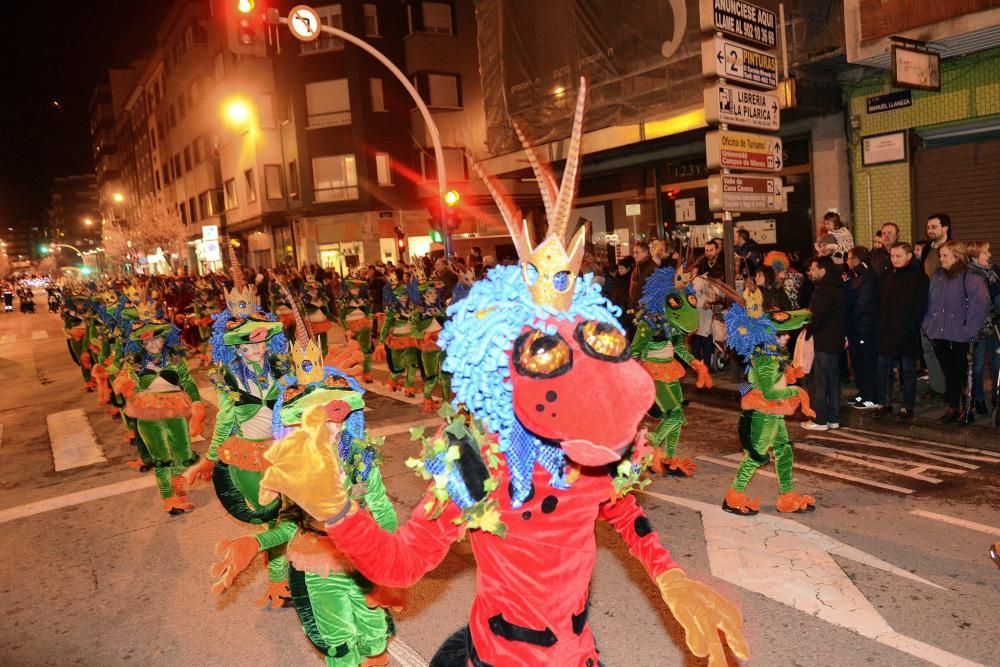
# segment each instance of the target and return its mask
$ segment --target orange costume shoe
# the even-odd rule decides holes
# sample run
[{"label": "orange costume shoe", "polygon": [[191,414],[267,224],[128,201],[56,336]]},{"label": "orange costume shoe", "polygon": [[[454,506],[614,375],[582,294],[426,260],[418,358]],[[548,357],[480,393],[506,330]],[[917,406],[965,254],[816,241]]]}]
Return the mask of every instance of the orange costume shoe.
[{"label": "orange costume shoe", "polygon": [[362,382],[367,383],[372,383],[373,381],[373,377],[371,373],[369,372],[363,372],[362,377]]},{"label": "orange costume shoe", "polygon": [[369,657],[361,663],[361,667],[382,667],[388,665],[390,658],[387,650],[378,655]]},{"label": "orange costume shoe", "polygon": [[404,395],[407,397],[412,398],[416,396],[416,392],[414,388],[410,387],[405,387],[404,390]]},{"label": "orange costume shoe", "polygon": [[390,378],[386,383],[386,387],[392,392],[398,392],[402,385],[395,380]]},{"label": "orange costume shoe", "polygon": [[814,511],[816,502],[814,498],[808,495],[801,495],[794,492],[790,492],[779,495],[776,505],[776,509],[780,512],[785,513],[809,512]]},{"label": "orange costume shoe", "polygon": [[172,515],[177,515],[194,509],[194,505],[187,500],[187,498],[182,498],[175,496],[171,496],[171,497],[163,499],[163,510]]},{"label": "orange costume shoe", "polygon": [[433,398],[428,397],[424,399],[422,412],[426,414],[431,414],[436,413],[439,408],[439,403]]},{"label": "orange costume shoe", "polygon": [[693,476],[696,470],[696,466],[691,459],[674,457],[666,460],[666,474],[678,477],[689,477]]},{"label": "orange costume shoe", "polygon": [[749,499],[745,493],[729,488],[722,506],[725,511],[742,516],[752,516],[758,514],[760,507],[760,503],[759,498]]}]

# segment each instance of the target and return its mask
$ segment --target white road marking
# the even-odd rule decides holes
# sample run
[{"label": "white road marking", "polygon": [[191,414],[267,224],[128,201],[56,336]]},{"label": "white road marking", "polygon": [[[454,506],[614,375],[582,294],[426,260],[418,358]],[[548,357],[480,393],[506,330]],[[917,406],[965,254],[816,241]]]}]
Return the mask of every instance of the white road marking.
[{"label": "white road marking", "polygon": [[[794,471],[804,471],[845,480],[861,484],[907,494],[911,494],[915,490],[907,488],[855,476],[826,469],[795,462],[794,467]],[[742,459],[742,455],[738,454],[730,454],[726,458],[738,461]]]},{"label": "white road marking", "polygon": [[127,493],[155,486],[155,479],[153,475],[149,474],[134,479],[93,488],[5,509],[0,511],[0,524],[43,513],[113,496]]},{"label": "white road marking", "polygon": [[16,335],[10,334],[6,334],[1,336],[0,337],[0,344],[13,344],[16,340]]},{"label": "white road marking", "polygon": [[990,526],[976,522],[922,510],[910,510],[911,514],[934,520],[993,535],[1000,536],[1000,528]]},{"label": "white road marking", "polygon": [[43,340],[48,338],[48,332],[44,330],[37,330],[32,332],[32,340]]},{"label": "white road marking", "polygon": [[388,652],[395,660],[405,667],[427,667],[428,663],[423,658],[423,657],[396,635],[391,638],[388,643]]},{"label": "white road marking", "polygon": [[897,633],[843,571],[831,555],[851,560],[933,588],[945,590],[940,586],[791,519],[761,514],[753,517],[738,517],[723,511],[720,507],[699,501],[647,491],[642,491],[646,495],[698,511],[702,518],[712,574],[726,581],[911,655],[944,667],[974,667],[976,663],[910,637]]},{"label": "white road marking", "polygon": [[[734,462],[709,456],[696,456],[695,459],[712,463],[718,465],[735,469],[739,469],[739,464]],[[759,467],[756,474],[774,479],[778,478],[775,474]]]},{"label": "white road marking", "polygon": [[[915,454],[921,457],[975,471],[979,466],[949,458],[954,455],[949,451],[948,456],[942,456],[922,448],[905,446],[876,441],[861,437],[843,433],[843,437],[834,437],[810,434],[810,439],[827,440],[843,444],[848,443]],[[983,460],[989,460],[982,457],[977,457]]]},{"label": "white road marking", "polygon": [[97,442],[97,439],[86,415],[82,408],[49,414],[46,418],[54,463],[54,470],[59,471],[107,461]]},{"label": "white road marking", "polygon": [[361,386],[368,391],[371,391],[376,394],[382,396],[397,400],[401,402],[417,405],[422,405],[423,401],[422,396],[406,397],[402,390],[395,392],[390,391],[384,384],[377,380],[373,382]]},{"label": "white road marking", "polygon": [[968,453],[974,453],[988,456],[995,461],[1000,463],[1000,452],[965,447],[927,440],[900,436],[895,436],[868,430],[853,428],[841,429],[851,432],[867,434],[878,438],[893,437],[899,438],[909,442],[930,445],[937,449],[945,449],[953,451],[941,452],[942,454],[955,455],[954,451]]},{"label": "white road marking", "polygon": [[407,433],[413,428],[424,427],[424,428],[443,425],[445,420],[435,416],[399,424],[388,425],[369,429],[369,433],[374,436],[387,436],[396,435],[402,433]]},{"label": "white road marking", "polygon": [[[817,453],[835,460],[848,462],[857,465],[863,466],[897,475],[908,477],[921,481],[937,484],[941,482],[941,479],[936,478],[914,472],[872,462],[860,457],[868,454],[854,452],[850,455],[838,452],[830,448],[802,443],[798,443],[795,447],[802,450]],[[909,462],[883,457],[879,457],[885,460],[897,461],[908,464]]]}]

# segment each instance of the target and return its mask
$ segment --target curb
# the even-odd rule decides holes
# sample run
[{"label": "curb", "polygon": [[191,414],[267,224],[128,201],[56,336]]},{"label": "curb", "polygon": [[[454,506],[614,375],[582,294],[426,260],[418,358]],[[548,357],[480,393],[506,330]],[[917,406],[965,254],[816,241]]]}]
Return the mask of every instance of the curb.
[{"label": "curb", "polygon": [[[1000,430],[976,423],[966,426],[939,426],[931,419],[916,416],[911,423],[898,422],[893,419],[875,418],[870,411],[854,409],[842,402],[841,411],[842,423],[849,427],[873,431],[897,437],[1000,452]],[[692,406],[702,403],[716,407],[731,408],[738,410],[740,396],[737,390],[727,387],[717,387],[705,392],[696,391],[693,386],[685,384],[685,398],[689,400]],[[802,421],[797,418],[790,423]],[[981,421],[988,417],[980,417]]]}]

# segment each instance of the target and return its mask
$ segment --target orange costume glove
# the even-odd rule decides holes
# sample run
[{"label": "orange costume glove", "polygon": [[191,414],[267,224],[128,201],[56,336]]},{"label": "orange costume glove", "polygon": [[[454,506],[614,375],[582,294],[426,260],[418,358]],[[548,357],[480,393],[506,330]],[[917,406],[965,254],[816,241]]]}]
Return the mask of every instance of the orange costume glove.
[{"label": "orange costume glove", "polygon": [[814,418],[816,415],[815,411],[811,409],[810,398],[807,392],[800,387],[798,389],[799,393],[800,409],[804,415],[810,418]]},{"label": "orange costume glove", "polygon": [[215,553],[221,559],[212,565],[210,570],[211,576],[220,578],[213,584],[211,589],[213,594],[221,594],[232,585],[238,575],[246,569],[260,550],[260,546],[255,536],[251,535],[246,535],[230,540],[223,540],[216,544]]},{"label": "orange costume glove", "polygon": [[182,474],[186,481],[189,487],[194,486],[195,482],[211,481],[216,461],[203,457],[196,463],[186,469]]},{"label": "orange costume glove", "polygon": [[350,338],[344,345],[331,345],[329,350],[324,360],[324,365],[333,367],[345,374],[349,376],[359,376],[362,372],[363,354],[359,342]]},{"label": "orange costume glove", "polygon": [[189,435],[192,437],[201,435],[206,411],[204,405],[200,400],[192,404],[192,415],[189,424]]},{"label": "orange costume glove", "polygon": [[375,345],[372,356],[373,361],[377,363],[381,363],[385,362],[387,356],[385,347],[382,343],[378,343],[380,344]]},{"label": "orange costume glove", "polygon": [[708,368],[704,362],[696,359],[691,361],[690,366],[697,373],[696,386],[698,388],[704,388],[711,389],[713,385],[713,381]]},{"label": "orange costume glove", "polygon": [[784,376],[787,385],[792,385],[805,376],[805,374],[802,368],[795,365],[791,364],[785,367]]},{"label": "orange costume glove", "polygon": [[136,384],[126,373],[120,373],[114,382],[112,387],[114,392],[127,398],[130,398],[134,395]]},{"label": "orange costume glove", "polygon": [[99,404],[105,405],[109,403],[111,394],[110,387],[108,383],[108,374],[106,368],[102,365],[98,364],[93,369],[92,376],[96,383],[97,397]]},{"label": "orange costume glove", "polygon": [[385,587],[376,584],[371,591],[366,595],[365,600],[367,606],[374,609],[379,607],[386,608],[392,611],[397,612],[401,611],[406,605],[407,597],[406,589]]},{"label": "orange costume glove", "polygon": [[723,646],[718,634],[721,629],[732,652],[743,661],[749,657],[749,649],[742,632],[743,618],[734,605],[702,583],[690,580],[682,570],[675,568],[661,573],[656,579],[661,595],[674,617],[684,629],[687,646],[695,656],[702,658],[709,656],[708,667],[725,667],[727,663]]},{"label": "orange costume glove", "polygon": [[93,363],[92,358],[90,352],[84,352],[79,356],[80,365],[85,369],[90,369],[93,367]]}]

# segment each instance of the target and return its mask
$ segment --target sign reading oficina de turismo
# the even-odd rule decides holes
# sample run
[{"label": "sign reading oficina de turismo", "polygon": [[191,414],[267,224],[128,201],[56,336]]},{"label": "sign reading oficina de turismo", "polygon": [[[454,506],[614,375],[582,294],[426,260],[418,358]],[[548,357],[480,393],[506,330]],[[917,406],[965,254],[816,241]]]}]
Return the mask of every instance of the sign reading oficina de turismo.
[{"label": "sign reading oficina de turismo", "polygon": [[724,84],[714,84],[705,88],[704,97],[706,120],[709,124],[725,123],[758,130],[777,131],[780,126],[780,109],[779,98],[774,95]]},{"label": "sign reading oficina de turismo", "polygon": [[737,169],[751,171],[776,172],[781,171],[783,148],[782,139],[773,136],[731,131],[717,131],[706,133],[706,156],[708,169]]},{"label": "sign reading oficina de turismo", "polygon": [[705,32],[720,32],[768,48],[774,48],[776,44],[776,34],[777,18],[774,12],[742,0],[701,0],[700,8],[701,30]]},{"label": "sign reading oficina de turismo", "polygon": [[773,91],[777,86],[777,58],[771,54],[715,35],[702,47],[703,76],[724,78]]}]

